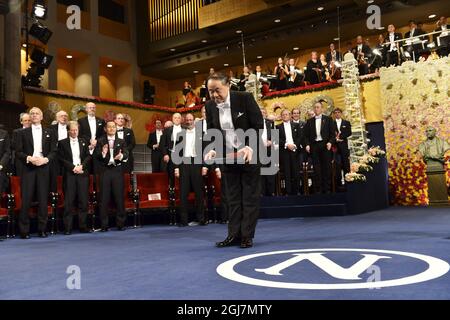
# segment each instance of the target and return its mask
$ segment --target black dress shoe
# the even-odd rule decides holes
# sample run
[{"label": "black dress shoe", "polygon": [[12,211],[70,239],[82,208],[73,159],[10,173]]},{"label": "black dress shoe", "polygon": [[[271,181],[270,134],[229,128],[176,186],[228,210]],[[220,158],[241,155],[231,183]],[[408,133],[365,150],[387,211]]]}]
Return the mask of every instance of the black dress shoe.
[{"label": "black dress shoe", "polygon": [[47,238],[48,236],[47,232],[39,232],[38,235],[40,238]]},{"label": "black dress shoe", "polygon": [[65,230],[64,235],[70,235],[73,233],[70,231],[66,231]]},{"label": "black dress shoe", "polygon": [[251,248],[253,246],[253,242],[252,239],[242,239],[240,246],[240,248]]},{"label": "black dress shoe", "polygon": [[186,227],[189,225],[185,223],[177,223],[177,226],[180,227]]},{"label": "black dress shoe", "polygon": [[124,226],[119,226],[118,228],[117,226],[117,231],[124,231],[128,228]]},{"label": "black dress shoe", "polygon": [[24,233],[20,235],[20,238],[23,239],[30,239],[30,235],[28,233]]},{"label": "black dress shoe", "polygon": [[78,231],[81,233],[92,233],[92,230],[85,228],[83,228]]},{"label": "black dress shoe", "polygon": [[230,246],[239,245],[240,241],[239,239],[231,236],[228,236],[225,240],[216,243],[216,247],[223,248],[221,247],[226,247]]},{"label": "black dress shoe", "polygon": [[109,230],[109,228],[101,228],[101,230],[99,231],[104,232],[108,232]]}]

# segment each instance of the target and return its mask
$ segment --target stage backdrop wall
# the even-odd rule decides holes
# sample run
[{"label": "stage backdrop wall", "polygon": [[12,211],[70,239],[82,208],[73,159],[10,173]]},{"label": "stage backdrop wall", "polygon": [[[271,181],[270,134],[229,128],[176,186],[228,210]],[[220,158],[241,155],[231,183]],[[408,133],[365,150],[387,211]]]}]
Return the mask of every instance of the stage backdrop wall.
[{"label": "stage backdrop wall", "polygon": [[[437,136],[443,139],[450,140],[450,90],[449,86],[450,72],[450,59],[448,58],[416,63],[406,62],[402,66],[381,69],[381,98],[385,128],[385,135],[389,168],[389,184],[392,203],[403,205],[428,205],[428,200],[426,170],[426,165],[418,154],[418,145],[426,139],[425,132],[426,127],[431,126],[437,128]],[[450,171],[449,160],[450,152],[447,152],[447,183],[450,183]]]}]

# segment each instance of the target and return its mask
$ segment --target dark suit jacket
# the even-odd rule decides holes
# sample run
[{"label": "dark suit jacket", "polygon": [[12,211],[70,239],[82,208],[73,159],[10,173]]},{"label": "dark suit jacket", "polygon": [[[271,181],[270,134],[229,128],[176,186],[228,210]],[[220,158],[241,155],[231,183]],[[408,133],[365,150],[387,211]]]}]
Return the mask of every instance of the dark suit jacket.
[{"label": "dark suit jacket", "polygon": [[[163,134],[160,139],[160,148],[163,155],[164,156],[169,155],[170,157],[171,153],[171,149],[172,150],[174,146],[173,133],[173,127],[168,127],[170,128],[166,128],[163,132]],[[180,135],[177,135],[176,139],[178,144],[181,140],[181,139]]]},{"label": "dark suit jacket", "polygon": [[[291,121],[291,132],[294,144],[297,146],[297,150],[300,151],[300,150],[304,145],[304,138],[303,130],[298,123],[295,123]],[[289,150],[284,148],[286,141],[286,134],[283,122],[276,127],[279,131],[279,138],[280,152],[285,152],[283,151]]]},{"label": "dark suit jacket", "polygon": [[[152,132],[149,135],[147,143],[147,146],[150,150],[155,151],[160,151],[161,149],[161,145],[162,135],[160,138],[160,145],[157,149],[153,150],[153,145],[158,144],[156,130]],[[164,133],[164,130],[163,131]]]},{"label": "dark suit jacket", "polygon": [[[334,129],[333,122],[332,118],[322,114],[321,133],[322,140],[327,143],[334,143],[335,139]],[[314,143],[317,136],[316,134],[315,117],[308,119],[305,128],[306,144],[311,145]]]},{"label": "dark suit jacket", "polygon": [[[390,51],[390,47],[389,40],[390,42],[389,34],[390,33],[388,33],[385,38],[386,53]],[[396,41],[402,39],[402,34],[400,33],[395,32],[394,35],[394,41]],[[397,41],[398,47],[401,47],[401,43],[398,43]]]},{"label": "dark suit jacket", "polygon": [[[326,56],[326,60],[328,64],[332,61],[332,56],[330,51],[328,52],[327,52]],[[342,56],[340,52],[338,51],[336,51],[336,61],[342,61]]]},{"label": "dark suit jacket", "polygon": [[[78,120],[80,126],[79,129],[79,137],[80,137],[89,142],[90,142],[91,138],[91,133],[88,120],[88,116],[85,117]],[[104,130],[105,126],[105,122],[102,118],[96,117],[96,135],[97,140],[101,137],[105,135],[105,131]]]},{"label": "dark suit jacket", "polygon": [[[134,159],[133,158],[133,149],[135,148],[136,144],[135,136],[133,130],[129,128],[125,128],[124,126],[123,131],[124,135],[123,135],[127,150],[128,150],[128,161],[126,162],[132,163]],[[116,138],[118,138],[118,134],[116,131]]]},{"label": "dark suit jacket", "polygon": [[[103,159],[102,150],[104,145],[109,145],[108,141],[107,136],[103,136],[98,139],[96,148],[94,152],[94,158],[98,160],[102,165],[103,167],[107,167],[110,159],[109,151]],[[116,166],[127,160],[129,155],[127,147],[125,141],[116,137],[114,142],[113,155],[114,158],[121,150],[123,155],[122,160],[115,160]]]},{"label": "dark suit jacket", "polygon": [[[364,44],[362,46],[362,51],[364,54],[364,58],[370,58],[372,54],[372,51],[370,47]],[[356,60],[358,60],[358,48],[356,45],[352,50],[353,53]]]},{"label": "dark suit jacket", "polygon": [[[64,166],[66,174],[72,172],[75,166],[73,164],[73,157],[72,150],[70,144],[70,138],[62,139],[58,144],[58,156],[60,163]],[[87,169],[92,158],[89,152],[89,143],[84,140],[83,138],[79,138],[78,140],[80,152],[80,156],[81,164],[83,167],[84,175],[89,174]]]},{"label": "dark suit jacket", "polygon": [[55,125],[52,125],[48,128],[52,130],[56,138],[57,143],[59,141],[58,128],[58,124],[53,124]]},{"label": "dark suit jacket", "polygon": [[[240,129],[244,130],[244,132],[249,129],[257,130],[258,136],[260,139],[260,131],[264,128],[263,119],[260,109],[253,96],[247,92],[242,92],[230,91],[230,98],[232,121],[235,130]],[[214,100],[211,100],[206,103],[206,116],[208,129],[221,129],[219,117],[219,111]],[[249,146],[249,142],[247,138],[239,147]],[[253,150],[253,154],[257,155],[257,150]],[[224,146],[225,144],[225,134],[224,136]]]},{"label": "dark suit jacket", "polygon": [[[441,35],[440,33],[435,33],[437,34],[433,34],[433,41],[435,42],[436,46],[438,46],[437,39],[437,37]],[[449,33],[449,35],[445,38],[450,37],[450,25],[447,25],[447,29]],[[441,27],[440,27],[436,29],[435,28],[434,32],[438,32],[442,31]],[[441,44],[442,46],[442,43]]]},{"label": "dark suit jacket", "polygon": [[[347,142],[348,137],[352,135],[351,123],[349,121],[342,119],[341,128],[340,127],[341,132],[340,135],[340,139],[344,141],[345,142]],[[337,124],[336,120],[333,120],[333,123],[335,135],[337,135],[339,131],[338,130]]]},{"label": "dark suit jacket", "polygon": [[8,169],[8,165],[10,161],[10,154],[11,156],[10,147],[10,141],[9,137],[8,132],[2,129],[0,129],[0,163],[3,167],[2,172],[4,172]]},{"label": "dark suit jacket", "polygon": [[[27,164],[26,161],[27,157],[33,155],[34,149],[32,130],[31,126],[30,128],[21,129],[17,137],[16,146],[16,158],[22,162],[25,166],[32,167],[34,166],[31,164]],[[49,159],[50,161],[56,158],[57,154],[57,143],[56,138],[52,130],[47,128],[42,128],[42,150],[43,156]]]}]

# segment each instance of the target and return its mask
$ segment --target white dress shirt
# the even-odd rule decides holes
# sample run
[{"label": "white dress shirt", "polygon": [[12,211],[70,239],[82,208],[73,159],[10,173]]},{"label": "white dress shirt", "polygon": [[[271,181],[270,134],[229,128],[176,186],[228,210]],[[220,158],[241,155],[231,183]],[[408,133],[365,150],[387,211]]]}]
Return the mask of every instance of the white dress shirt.
[{"label": "white dress shirt", "polygon": [[163,133],[163,131],[161,130],[156,130],[157,144],[161,143],[160,142],[161,137]]},{"label": "white dress shirt", "polygon": [[441,37],[445,37],[448,36],[447,25],[445,24],[446,25],[442,25],[441,28],[442,31],[440,35]]},{"label": "white dress shirt", "polygon": [[67,126],[68,125],[64,124],[65,125],[58,123],[58,141],[60,141],[67,138],[68,136]]},{"label": "white dress shirt", "polygon": [[70,136],[70,145],[72,153],[72,162],[74,166],[77,166],[81,164],[80,151],[79,143],[78,138],[71,138]]},{"label": "white dress shirt", "polygon": [[267,130],[268,130],[266,125],[266,121],[267,120],[263,119],[263,132],[261,137],[263,142],[266,144],[267,144]]},{"label": "white dress shirt", "polygon": [[256,78],[258,82],[261,76],[261,72],[256,72]]},{"label": "white dress shirt", "polygon": [[357,51],[360,52],[362,51],[363,45],[362,44],[358,44],[357,47]]},{"label": "white dress shirt", "polygon": [[42,143],[43,135],[43,130],[41,125],[34,125],[34,124],[30,127],[32,128],[33,146],[34,147],[33,152],[33,157],[43,157]]},{"label": "white dress shirt", "polygon": [[195,128],[191,129],[187,129],[186,132],[186,142],[184,150],[184,157],[196,157],[195,146],[195,138],[196,140],[195,133]]},{"label": "white dress shirt", "polygon": [[91,136],[94,140],[96,137],[97,124],[96,120],[97,121],[95,116],[92,116],[88,115],[88,121],[90,129],[91,135]]},{"label": "white dress shirt", "polygon": [[114,147],[115,137],[113,136],[108,136],[109,151],[110,157],[108,164],[109,165],[115,165],[114,154]]},{"label": "white dress shirt", "polygon": [[341,132],[341,131],[340,127],[341,129],[342,119],[336,119],[337,128],[339,133]]},{"label": "white dress shirt", "polygon": [[224,103],[218,104],[217,107],[219,111],[219,120],[221,128],[225,133],[226,147],[229,149],[238,148],[241,144],[234,130],[234,125],[232,119],[231,107],[230,100],[230,95],[229,93]]},{"label": "white dress shirt", "polygon": [[292,136],[292,132],[291,123],[289,122],[283,122],[284,129],[286,138],[286,142],[284,148],[286,149],[288,144],[294,144],[293,138]]},{"label": "white dress shirt", "polygon": [[390,45],[390,50],[388,51],[397,51],[397,47],[395,43],[394,42],[395,38],[395,34],[394,33],[390,33],[389,35]]},{"label": "white dress shirt", "polygon": [[207,131],[207,123],[206,119],[203,119],[202,121],[202,125],[203,133],[205,133],[206,135]]},{"label": "white dress shirt", "polygon": [[321,141],[323,140],[321,134],[321,128],[322,120],[322,116],[320,115],[321,116],[316,116],[315,119],[316,135],[316,137],[315,141]]}]

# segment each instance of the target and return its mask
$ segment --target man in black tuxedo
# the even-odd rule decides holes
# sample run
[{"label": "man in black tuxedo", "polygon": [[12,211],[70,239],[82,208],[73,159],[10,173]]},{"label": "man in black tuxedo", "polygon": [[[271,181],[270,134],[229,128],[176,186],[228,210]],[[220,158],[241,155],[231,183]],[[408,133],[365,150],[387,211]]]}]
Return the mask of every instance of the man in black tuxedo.
[{"label": "man in black tuxedo", "polygon": [[393,42],[402,39],[402,37],[401,33],[399,33],[395,32],[396,28],[392,23],[388,27],[388,33],[385,40],[386,46],[386,67],[390,67],[392,65],[397,66],[401,64],[400,52],[399,47],[400,49],[400,43],[398,42]]},{"label": "man in black tuxedo", "polygon": [[13,171],[14,175],[18,176],[22,176],[23,168],[23,163],[18,158],[17,160],[15,149],[16,151],[16,144],[17,138],[19,134],[22,129],[29,128],[31,125],[31,118],[29,114],[27,113],[21,113],[20,115],[20,119],[21,127],[13,130],[11,140],[11,162],[13,169]]},{"label": "man in black tuxedo", "polygon": [[289,77],[288,78],[287,85],[288,89],[296,88],[301,86],[304,85],[304,75],[300,70],[295,64],[295,59],[291,58],[290,58],[288,62]]},{"label": "man in black tuxedo", "polygon": [[102,136],[98,139],[94,157],[100,162],[100,207],[101,231],[106,233],[109,229],[109,222],[108,215],[110,200],[114,199],[117,211],[116,220],[116,226],[119,231],[125,230],[126,214],[124,200],[124,175],[121,167],[128,158],[128,152],[125,141],[116,137],[116,125],[114,121],[110,121],[106,123],[106,135]]},{"label": "man in black tuxedo", "polygon": [[115,115],[116,131],[116,136],[120,139],[124,140],[128,151],[128,159],[124,162],[122,166],[124,173],[129,173],[133,171],[134,167],[134,163],[133,150],[136,145],[135,136],[133,130],[130,128],[124,127],[125,122],[125,118],[123,114],[119,113]]},{"label": "man in black tuxedo", "polygon": [[147,145],[148,148],[151,149],[151,155],[152,173],[163,172],[163,157],[160,144],[163,133],[162,123],[161,120],[155,120],[155,130],[149,134]]},{"label": "man in black tuxedo", "polygon": [[330,67],[330,63],[333,62],[340,62],[343,60],[342,57],[341,53],[335,49],[335,44],[333,43],[329,44],[330,50],[326,55],[326,60],[328,64],[328,67]]},{"label": "man in black tuxedo", "polygon": [[[67,126],[68,122],[68,113],[62,110],[56,113],[56,119],[57,123],[49,127],[52,131],[57,140],[57,144],[62,140],[67,139],[68,135],[68,130]],[[57,192],[57,176],[61,176],[63,173],[63,168],[61,165],[58,157],[55,157],[50,163],[50,192]]]},{"label": "man in black tuxedo", "polygon": [[[334,128],[334,133],[336,138],[336,142],[337,154],[340,156],[342,169],[344,173],[344,175],[350,172],[350,154],[348,146],[348,139],[352,134],[351,124],[348,120],[342,119],[342,110],[339,108],[335,108],[333,112],[335,118],[333,122]],[[337,186],[341,186],[342,182],[341,175],[341,167],[336,173],[336,178]]]},{"label": "man in black tuxedo", "polygon": [[[410,31],[406,32],[404,37],[405,39],[412,38],[412,39],[407,40],[411,42],[411,45],[405,47],[405,48],[409,53],[411,57],[411,60],[415,62],[419,61],[423,47],[421,41],[425,40],[429,40],[427,36],[422,36],[426,33],[425,32],[417,27],[417,23],[413,20],[409,20],[409,25]],[[425,46],[428,44],[426,43],[423,45]]]},{"label": "man in black tuxedo", "polygon": [[174,176],[180,179],[180,199],[181,203],[180,214],[180,221],[177,226],[183,227],[188,225],[188,209],[189,205],[188,197],[191,189],[195,192],[195,209],[197,221],[190,223],[189,225],[206,225],[204,213],[204,182],[203,178],[207,173],[207,168],[203,164],[202,158],[203,154],[202,124],[194,125],[194,115],[189,113],[185,115],[185,126],[179,134],[180,138],[175,140],[177,141],[172,157],[172,161],[174,161]]},{"label": "man in black tuxedo", "polygon": [[316,192],[330,193],[331,187],[331,147],[335,140],[333,126],[333,120],[322,113],[322,102],[317,102],[314,106],[315,117],[308,119],[306,126],[306,152],[311,154],[314,168],[314,180],[313,184]]},{"label": "man in black tuxedo", "polygon": [[80,232],[85,233],[89,232],[87,226],[88,198],[89,182],[88,165],[91,160],[91,154],[89,150],[89,143],[82,138],[78,138],[79,130],[79,125],[77,121],[71,121],[68,125],[68,130],[69,137],[58,142],[58,157],[64,170],[64,218],[65,234],[70,235],[72,231],[73,219],[72,210],[75,209],[74,202],[77,198],[79,211],[78,215]]},{"label": "man in black tuxedo", "polygon": [[299,158],[302,147],[302,143],[301,139],[303,135],[300,128],[299,124],[295,123],[291,121],[291,112],[286,109],[282,111],[281,115],[283,122],[276,127],[279,131],[280,159],[280,168],[284,174],[285,179],[286,193],[289,195],[297,195],[299,191],[300,169],[300,162]]},{"label": "man in black tuxedo", "polygon": [[[253,246],[253,240],[259,212],[260,190],[260,166],[257,161],[258,149],[262,144],[260,133],[264,126],[262,114],[251,93],[230,91],[230,83],[228,77],[217,72],[208,78],[207,85],[212,100],[206,103],[206,114],[208,130],[214,129],[221,130],[224,138],[225,154],[236,154],[236,158],[241,158],[243,163],[225,163],[222,178],[226,179],[227,189],[227,198],[229,206],[229,213],[228,236],[224,241],[216,243],[216,247],[224,247],[240,243],[241,248],[248,248]],[[253,129],[256,141],[252,141],[253,148],[249,147],[250,139],[240,140],[236,132],[239,128],[251,134]],[[211,150],[205,156],[205,160],[210,160],[216,156],[216,150]]]},{"label": "man in black tuxedo", "polygon": [[180,113],[175,113],[172,117],[172,121],[173,125],[165,129],[161,138],[160,147],[162,152],[163,158],[163,162],[165,163],[169,178],[169,185],[172,186],[174,185],[174,166],[171,160],[172,151],[174,150],[175,145],[179,140],[180,136],[179,135],[182,129],[181,124],[182,118]]},{"label": "man in black tuxedo", "polygon": [[358,67],[360,76],[361,75],[365,75],[369,73],[369,70],[368,61],[370,61],[372,55],[372,51],[370,47],[363,43],[363,38],[360,34],[358,37],[357,35],[357,43],[356,47],[353,48],[353,52],[356,60],[358,61]]},{"label": "man in black tuxedo", "polygon": [[6,190],[7,184],[7,178],[6,171],[8,170],[8,166],[10,162],[10,141],[8,133],[6,130],[0,129],[0,195]]},{"label": "man in black tuxedo", "polygon": [[[443,16],[441,16],[437,24],[437,29],[433,30],[436,32],[441,32],[433,35],[433,42],[434,40],[436,46],[438,47],[437,52],[439,56],[443,57],[448,55],[450,51],[450,25],[447,24],[447,17]],[[438,42],[438,38],[439,36],[439,40]]]},{"label": "man in black tuxedo", "polygon": [[[275,128],[274,122],[268,119],[267,118],[267,112],[264,107],[260,108],[264,121],[264,126],[262,136],[262,140],[264,145],[267,149],[267,155],[270,159],[274,145],[272,139],[272,134],[271,130]],[[264,196],[275,196],[276,190],[276,175],[261,175],[261,194]],[[269,167],[270,163],[262,166],[265,167]]]},{"label": "man in black tuxedo", "polygon": [[[78,120],[80,125],[79,130],[79,136],[90,143],[89,149],[94,150],[97,144],[97,140],[101,137],[105,135],[105,122],[102,118],[96,117],[96,105],[92,102],[88,102],[85,107],[86,112],[87,116]],[[95,157],[92,162],[92,166],[90,168],[88,172],[98,174],[99,167],[101,166],[97,159]]]},{"label": "man in black tuxedo", "polygon": [[48,204],[49,188],[49,162],[57,156],[56,151],[57,142],[52,130],[43,128],[41,124],[43,117],[42,111],[38,108],[32,108],[29,112],[32,124],[31,127],[21,130],[17,137],[16,146],[16,156],[23,164],[23,172],[21,178],[21,189],[22,205],[19,218],[19,226],[22,239],[28,239],[30,226],[29,216],[29,212],[35,191],[37,196],[37,200],[39,204],[38,213],[38,229],[40,237],[47,237]]}]

